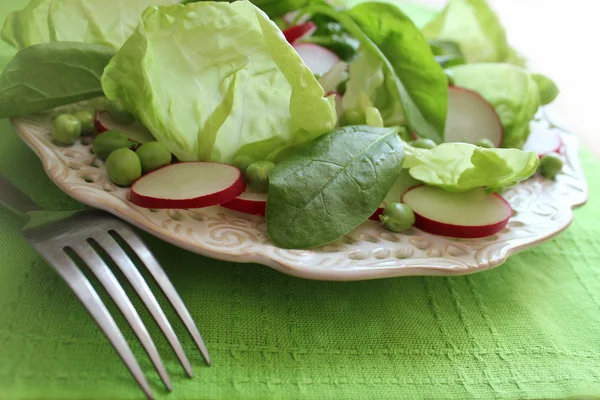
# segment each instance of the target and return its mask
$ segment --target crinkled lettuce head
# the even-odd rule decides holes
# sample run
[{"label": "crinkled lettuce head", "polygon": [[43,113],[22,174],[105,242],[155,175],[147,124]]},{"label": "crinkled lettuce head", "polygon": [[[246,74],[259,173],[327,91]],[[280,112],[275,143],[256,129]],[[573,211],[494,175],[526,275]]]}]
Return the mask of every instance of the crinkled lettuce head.
[{"label": "crinkled lettuce head", "polygon": [[57,41],[74,41],[100,44],[117,49],[121,46],[134,30],[138,23],[142,12],[149,6],[176,4],[179,0],[33,0],[23,9],[9,14],[2,30],[2,39],[19,50],[32,45]]},{"label": "crinkled lettuce head", "polygon": [[463,192],[482,187],[490,191],[498,191],[516,184],[521,181],[529,178],[536,172],[539,162],[539,158],[535,152],[527,152],[516,149],[488,149],[465,143],[444,143],[430,150],[415,149],[408,145],[404,144],[407,155],[403,167],[409,169],[410,174],[413,178],[432,186],[436,186],[450,192]]},{"label": "crinkled lettuce head", "polygon": [[103,89],[108,99],[120,99],[162,143],[182,161],[202,160],[231,163],[245,158],[247,162],[263,159],[275,159],[286,150],[311,141],[336,127],[336,115],[333,97],[325,98],[323,89],[275,24],[263,12],[248,1],[230,3],[203,2],[149,8],[144,12],[141,23],[106,68],[102,80]]},{"label": "crinkled lettuce head", "polygon": [[423,27],[423,32],[428,39],[437,39],[453,41],[458,44],[468,63],[489,62],[504,62],[523,66],[525,62],[511,46],[508,42],[506,33],[499,18],[489,6],[486,0],[449,0],[446,6],[436,17]]},{"label": "crinkled lettuce head", "polygon": [[530,133],[530,123],[541,105],[539,87],[529,72],[523,68],[511,64],[501,63],[482,63],[462,65],[450,68],[453,74],[455,85],[469,89],[479,93],[494,107],[500,119],[504,129],[502,147],[522,149]]}]

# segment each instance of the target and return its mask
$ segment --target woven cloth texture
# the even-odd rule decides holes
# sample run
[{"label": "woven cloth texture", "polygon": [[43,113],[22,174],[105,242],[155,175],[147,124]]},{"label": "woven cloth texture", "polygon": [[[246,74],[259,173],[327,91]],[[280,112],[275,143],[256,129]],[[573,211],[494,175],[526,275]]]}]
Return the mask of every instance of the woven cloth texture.
[{"label": "woven cloth texture", "polygon": [[[159,399],[420,399],[500,398],[505,399],[600,398],[600,163],[585,151],[581,156],[590,186],[590,203],[575,212],[574,224],[556,239],[514,257],[497,269],[465,277],[413,277],[349,283],[318,282],[292,278],[263,266],[228,263],[197,256],[142,233],[171,278],[205,338],[214,363],[206,368],[188,335],[163,297],[159,298],[194,364],[195,379],[187,378],[170,347],[128,286],[128,290],[157,344],[174,384],[174,392],[168,395],[134,334],[106,296],[102,295],[133,348]],[[65,284],[20,237],[21,219],[0,206],[0,399],[143,399],[142,394],[111,346]],[[0,172],[47,209],[70,209],[82,206],[61,192],[46,176],[36,156],[16,137],[7,121],[0,121]],[[0,17],[23,4],[23,0],[2,0]],[[9,49],[0,46],[0,62],[9,58]]]}]

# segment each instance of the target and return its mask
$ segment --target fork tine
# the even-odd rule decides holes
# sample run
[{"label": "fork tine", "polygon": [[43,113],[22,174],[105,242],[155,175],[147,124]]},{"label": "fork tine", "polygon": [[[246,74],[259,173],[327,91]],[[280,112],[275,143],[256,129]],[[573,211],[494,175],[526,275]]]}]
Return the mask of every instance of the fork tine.
[{"label": "fork tine", "polygon": [[136,310],[120,284],[112,272],[103,260],[88,243],[82,243],[77,246],[72,246],[71,249],[83,260],[105,288],[125,317],[136,334],[154,365],[167,389],[172,392],[172,384],[156,347],[149,333]]},{"label": "fork tine", "polygon": [[155,297],[142,276],[129,257],[115,240],[107,234],[97,235],[92,237],[106,252],[113,260],[129,281],[144,303],[160,327],[175,352],[189,377],[193,377],[193,373],[191,365],[172,327]]},{"label": "fork tine", "polygon": [[63,279],[75,294],[105,334],[143,391],[149,399],[154,399],[151,389],[135,357],[117,325],[104,304],[86,277],[66,253],[62,251],[58,252],[53,245],[52,249],[46,249],[42,246],[31,243]]},{"label": "fork tine", "polygon": [[154,256],[138,235],[128,227],[124,227],[116,230],[119,235],[131,248],[139,257],[161,288],[171,303],[184,324],[201,352],[207,364],[210,365],[211,361],[207,348],[188,310],[168,277]]}]

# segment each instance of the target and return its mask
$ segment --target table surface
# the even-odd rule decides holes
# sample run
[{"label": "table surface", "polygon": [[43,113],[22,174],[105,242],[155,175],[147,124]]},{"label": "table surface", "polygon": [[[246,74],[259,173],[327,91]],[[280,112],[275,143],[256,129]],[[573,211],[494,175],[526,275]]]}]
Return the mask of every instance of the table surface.
[{"label": "table surface", "polygon": [[[582,142],[600,159],[600,137],[598,133],[600,122],[600,113],[597,108],[600,103],[600,76],[597,63],[592,51],[598,44],[597,40],[600,36],[600,25],[597,14],[590,7],[594,2],[587,0],[572,0],[568,2],[569,8],[585,9],[590,8],[590,12],[565,12],[566,1],[530,0],[487,0],[499,15],[506,29],[511,44],[528,57],[532,69],[547,75],[556,81],[561,90],[561,94],[551,106],[552,112],[581,138]],[[447,0],[413,0],[412,2],[441,8]]]},{"label": "table surface", "polygon": [[[300,399],[491,398],[600,399],[600,272],[600,225],[600,182],[596,175],[600,164],[583,151],[582,159],[590,184],[590,204],[576,211],[574,224],[558,238],[510,259],[503,267],[465,277],[413,277],[349,283],[314,282],[290,277],[261,266],[220,262],[184,252],[145,234],[145,239],[167,271],[206,339],[214,364],[206,368],[170,307],[164,307],[194,365],[196,379],[187,379],[172,351],[135,296],[131,296],[157,345],[174,383],[174,392],[168,395],[130,329],[123,330],[159,399]],[[19,230],[23,221],[0,206],[0,399],[142,399],[139,390],[103,335],[62,282],[23,241]],[[536,0],[491,0],[508,27],[513,43],[529,55],[533,65],[559,82],[564,92],[553,106],[599,156],[598,143],[594,138],[598,81],[581,50],[592,48],[595,13],[578,12],[576,17],[550,18],[561,13],[555,3]],[[74,203],[49,181],[34,155],[11,131],[7,121],[0,121],[0,174],[7,176],[48,209],[66,209]],[[14,4],[28,0],[0,0],[0,14]],[[127,326],[111,302],[106,302],[121,327]],[[569,13],[592,2],[571,0]],[[539,6],[544,6],[544,22],[533,18]],[[556,21],[560,21],[560,32],[553,32]]]}]

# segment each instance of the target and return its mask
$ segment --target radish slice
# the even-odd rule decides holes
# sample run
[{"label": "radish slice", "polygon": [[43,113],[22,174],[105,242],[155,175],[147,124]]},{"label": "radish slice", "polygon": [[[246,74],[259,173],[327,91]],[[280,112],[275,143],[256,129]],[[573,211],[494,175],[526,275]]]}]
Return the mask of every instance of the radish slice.
[{"label": "radish slice", "polygon": [[500,120],[493,106],[477,93],[473,91],[455,86],[449,87],[448,111],[444,135],[446,142],[465,142],[474,144],[483,139],[488,139],[497,147],[501,146],[503,138],[503,128]]},{"label": "radish slice", "polygon": [[415,226],[420,229],[431,234],[459,238],[479,238],[494,235],[505,228],[513,212],[511,206],[504,198],[497,194],[486,194],[483,188],[464,193],[451,193],[435,187],[421,185],[406,192],[403,197],[403,202],[414,210],[416,221]]},{"label": "radish slice", "polygon": [[304,62],[313,73],[317,75],[323,75],[341,61],[341,60],[336,54],[321,46],[310,43],[298,43],[293,46]]},{"label": "radish slice", "polygon": [[231,201],[221,204],[222,207],[247,214],[265,216],[266,214],[267,193],[258,193],[247,190],[245,192]]},{"label": "radish slice", "polygon": [[563,142],[559,134],[555,131],[547,129],[535,128],[531,132],[524,146],[524,151],[535,151],[540,158],[551,153],[560,153],[561,149],[563,146]]},{"label": "radish slice", "polygon": [[169,165],[149,173],[136,181],[131,188],[130,201],[140,207],[156,209],[188,209],[208,207],[217,205],[231,201],[244,192],[246,186],[240,170],[230,165],[208,162],[185,162]]},{"label": "radish slice", "polygon": [[132,141],[141,144],[156,140],[150,132],[140,123],[136,121],[135,123],[128,125],[119,124],[113,120],[108,112],[98,112],[96,114],[95,123],[98,133],[102,133],[111,130],[116,130],[121,132]]},{"label": "radish slice", "polygon": [[293,45],[297,41],[303,38],[307,37],[311,35],[315,32],[317,28],[314,23],[309,21],[303,24],[293,26],[284,30],[283,33],[288,42]]}]

